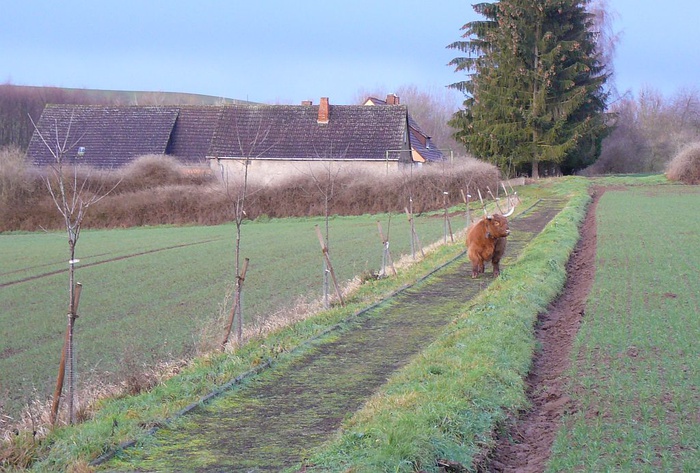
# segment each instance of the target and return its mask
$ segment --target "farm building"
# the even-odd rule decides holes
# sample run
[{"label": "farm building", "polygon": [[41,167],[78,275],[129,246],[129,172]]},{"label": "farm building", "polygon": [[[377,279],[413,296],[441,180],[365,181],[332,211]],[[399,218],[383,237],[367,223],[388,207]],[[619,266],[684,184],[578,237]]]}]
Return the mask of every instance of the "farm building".
[{"label": "farm building", "polygon": [[[328,98],[322,98],[317,106],[308,101],[298,105],[253,105],[249,104],[212,106],[113,106],[47,105],[40,119],[27,151],[30,161],[39,166],[51,164],[55,159],[44,142],[54,143],[58,136],[71,148],[65,159],[100,168],[118,168],[145,154],[171,155],[187,166],[208,166],[218,173],[237,174],[247,163],[250,176],[269,183],[301,173],[315,173],[319,168],[338,170],[345,168],[353,171],[390,172],[402,166],[415,166],[444,160],[443,154],[410,116],[407,107],[398,103],[398,97],[389,96],[387,102],[375,99],[362,105],[330,105]],[[76,157],[79,147],[82,155]]]}]

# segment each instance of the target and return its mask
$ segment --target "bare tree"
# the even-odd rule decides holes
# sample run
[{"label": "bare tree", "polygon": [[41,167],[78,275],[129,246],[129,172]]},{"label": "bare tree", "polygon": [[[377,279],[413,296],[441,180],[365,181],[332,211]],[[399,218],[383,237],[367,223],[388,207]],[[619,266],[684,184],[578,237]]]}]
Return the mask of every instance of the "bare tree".
[{"label": "bare tree", "polygon": [[614,24],[620,15],[610,7],[609,0],[592,0],[587,7],[589,12],[593,18],[593,27],[596,38],[596,47],[599,53],[600,62],[610,79],[606,82],[606,86],[611,88],[613,96],[618,95],[614,85],[614,58],[617,46],[620,41],[620,33],[615,31]]},{"label": "bare tree", "polygon": [[229,342],[234,321],[236,321],[236,339],[239,347],[242,343],[243,319],[241,303],[241,291],[249,260],[246,257],[244,267],[241,266],[241,255],[242,223],[247,216],[245,206],[249,191],[249,169],[253,160],[267,153],[276,143],[269,138],[273,123],[261,113],[251,112],[245,121],[241,120],[241,107],[233,106],[234,119],[232,132],[235,139],[235,148],[233,152],[241,166],[240,172],[236,173],[225,166],[221,166],[221,179],[226,196],[233,206],[233,214],[236,231],[234,266],[236,283],[233,304],[221,346],[223,350]]},{"label": "bare tree", "polygon": [[314,153],[317,161],[314,165],[309,163],[307,172],[302,170],[302,172],[311,178],[315,188],[312,193],[320,196],[323,201],[324,215],[324,232],[320,242],[324,252],[323,271],[323,293],[324,307],[330,307],[329,294],[330,281],[332,277],[336,291],[342,305],[343,301],[340,290],[334,277],[333,271],[328,254],[330,247],[330,206],[336,195],[338,178],[342,170],[342,166],[336,165],[334,170],[334,163],[346,156],[348,148],[339,151],[333,149],[332,142],[327,150],[322,151],[314,148]]},{"label": "bare tree", "polygon": [[85,148],[78,146],[82,136],[76,137],[71,133],[74,118],[72,114],[64,130],[61,130],[57,121],[47,136],[41,133],[37,125],[32,121],[35,131],[54,159],[43,179],[58,211],[63,219],[68,238],[69,254],[69,262],[68,317],[66,335],[52,407],[51,418],[52,424],[56,421],[63,388],[64,378],[67,363],[69,384],[68,388],[69,420],[71,424],[76,423],[76,379],[74,345],[74,329],[80,294],[81,285],[75,282],[75,264],[80,261],[76,258],[76,248],[80,235],[82,224],[89,207],[103,199],[118,185],[120,180],[110,189],[104,190],[104,180],[100,180],[96,185],[90,186],[91,171],[84,174],[79,173],[79,159],[85,154]]},{"label": "bare tree", "polygon": [[245,266],[242,271],[240,263],[241,253],[240,249],[242,234],[242,225],[246,214],[244,207],[248,191],[248,174],[250,162],[250,158],[247,157],[243,159],[243,173],[242,182],[237,186],[233,185],[230,173],[224,168],[221,169],[225,192],[230,201],[233,203],[234,221],[236,229],[235,251],[234,256],[235,286],[233,303],[221,347],[224,349],[229,341],[234,321],[237,321],[236,328],[236,339],[239,346],[242,344],[242,321],[241,296],[242,284],[245,278],[245,274],[249,260],[245,258]]},{"label": "bare tree", "polygon": [[[463,145],[458,143],[453,136],[454,131],[447,123],[459,109],[463,100],[463,96],[455,90],[446,87],[442,88],[435,88],[421,89],[414,85],[402,85],[393,91],[399,98],[401,104],[407,105],[410,115],[431,138],[441,149],[460,150],[464,149]],[[370,91],[366,90],[361,90],[355,95],[357,104],[370,97],[381,99],[386,96],[388,92],[381,90]]]},{"label": "bare tree", "polygon": [[641,90],[636,99],[627,98],[617,101],[610,110],[615,119],[613,132],[603,141],[601,156],[584,174],[661,172],[669,161],[687,144],[696,141],[700,138],[700,92],[692,89],[681,90],[670,98],[665,97],[655,89],[647,87]]}]

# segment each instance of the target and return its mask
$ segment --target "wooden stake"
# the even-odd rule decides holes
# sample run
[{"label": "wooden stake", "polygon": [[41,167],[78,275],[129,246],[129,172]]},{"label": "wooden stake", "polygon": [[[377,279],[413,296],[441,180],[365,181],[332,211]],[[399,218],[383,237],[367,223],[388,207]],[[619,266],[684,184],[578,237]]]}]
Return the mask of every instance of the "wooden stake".
[{"label": "wooden stake", "polygon": [[243,283],[245,279],[249,262],[249,258],[245,258],[240,274],[239,274],[236,279],[234,301],[232,306],[228,323],[225,332],[225,336],[220,348],[223,351],[230,338],[231,333],[235,319],[236,312],[238,314],[237,335],[237,340],[240,346],[242,339],[242,316],[240,306],[241,294]]},{"label": "wooden stake", "polygon": [[[65,332],[64,341],[55,390],[52,402],[52,406],[50,416],[50,424],[55,425],[58,415],[60,404],[60,398],[63,390],[67,352],[70,334],[69,327],[67,327]],[[77,312],[82,288],[82,284],[78,282],[74,290],[72,307],[76,314],[68,314],[69,317],[77,318]]]},{"label": "wooden stake", "polygon": [[415,246],[417,243],[423,257],[425,257],[425,255],[421,245],[417,234],[415,228],[413,216],[411,212],[409,212],[408,208],[404,208],[406,213],[410,224],[410,228],[412,237],[411,243],[412,251],[412,256],[415,260]]},{"label": "wooden stake", "polygon": [[328,249],[326,245],[322,234],[320,229],[318,225],[315,225],[315,229],[317,234],[322,251],[322,253],[332,278],[336,293],[342,306],[345,305],[343,297],[334,272],[328,252]]},{"label": "wooden stake", "polygon": [[[384,257],[383,258],[383,263],[385,259],[388,262],[395,277],[397,275],[389,249],[389,245],[388,234],[385,238],[380,220],[377,221],[379,233],[381,238],[384,250],[383,253]],[[385,268],[383,264],[382,270],[384,273]]]}]

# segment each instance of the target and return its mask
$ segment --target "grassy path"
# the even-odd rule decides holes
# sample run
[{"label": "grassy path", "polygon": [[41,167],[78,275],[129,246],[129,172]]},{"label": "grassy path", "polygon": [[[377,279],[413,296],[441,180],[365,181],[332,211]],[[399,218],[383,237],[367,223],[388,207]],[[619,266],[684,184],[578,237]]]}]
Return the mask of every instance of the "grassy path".
[{"label": "grassy path", "polygon": [[[196,409],[134,448],[122,452],[106,467],[122,471],[278,471],[302,461],[307,451],[328,439],[339,426],[343,418],[357,410],[374,391],[385,382],[388,376],[422,351],[469,303],[472,297],[490,283],[490,269],[486,278],[470,280],[468,260],[463,258],[391,300],[368,311],[350,321],[340,330],[307,346],[285,361],[208,404]],[[564,201],[545,200],[512,221],[505,266],[512,263],[526,245],[562,208]]]}]

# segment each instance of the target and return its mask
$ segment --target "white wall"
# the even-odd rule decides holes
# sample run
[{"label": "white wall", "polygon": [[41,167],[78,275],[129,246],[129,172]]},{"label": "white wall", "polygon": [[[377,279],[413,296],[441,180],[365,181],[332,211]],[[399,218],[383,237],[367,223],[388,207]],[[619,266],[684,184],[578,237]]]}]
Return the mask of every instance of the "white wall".
[{"label": "white wall", "polygon": [[[370,173],[376,176],[393,174],[399,171],[398,161],[296,161],[256,160],[252,159],[248,168],[248,179],[249,183],[266,184],[277,183],[299,176],[315,176],[320,177],[326,175],[330,172],[334,175],[347,172]],[[224,158],[225,159],[211,158],[209,162],[212,171],[221,178],[226,177],[237,180],[242,177],[245,169],[244,160]]]}]

